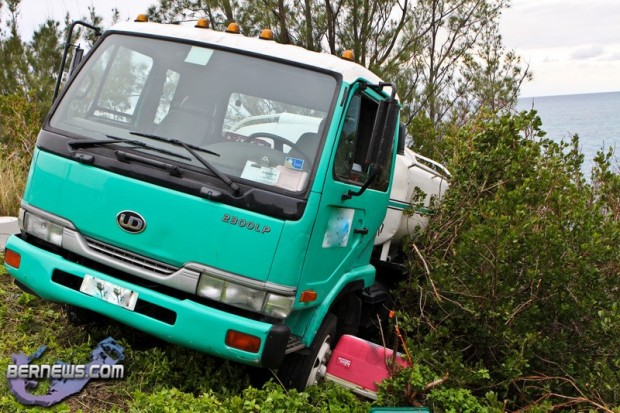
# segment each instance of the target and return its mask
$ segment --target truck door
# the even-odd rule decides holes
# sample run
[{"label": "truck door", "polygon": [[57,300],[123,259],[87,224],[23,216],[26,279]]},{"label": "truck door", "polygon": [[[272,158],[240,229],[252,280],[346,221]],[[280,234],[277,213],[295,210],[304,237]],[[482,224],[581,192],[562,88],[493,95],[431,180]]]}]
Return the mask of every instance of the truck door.
[{"label": "truck door", "polygon": [[308,252],[303,269],[303,288],[316,290],[320,301],[333,289],[343,275],[355,268],[368,264],[376,233],[384,218],[389,198],[389,185],[393,155],[389,156],[386,163],[367,189],[360,195],[346,196],[360,190],[372,174],[371,166],[364,163],[367,153],[378,107],[378,100],[385,98],[367,87],[363,90],[355,85],[349,96],[344,114],[338,126],[337,139],[331,158],[315,226],[312,233]]}]

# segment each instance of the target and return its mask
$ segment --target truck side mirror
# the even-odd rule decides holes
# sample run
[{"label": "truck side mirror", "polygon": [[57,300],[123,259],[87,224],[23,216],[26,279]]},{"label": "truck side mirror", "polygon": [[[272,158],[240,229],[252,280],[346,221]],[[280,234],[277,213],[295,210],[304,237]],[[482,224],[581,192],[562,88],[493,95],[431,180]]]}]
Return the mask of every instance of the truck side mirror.
[{"label": "truck side mirror", "polygon": [[85,50],[78,46],[75,50],[74,53],[69,72],[70,76],[74,73],[76,69],[79,65],[82,60],[84,52],[84,51]]},{"label": "truck side mirror", "polygon": [[397,149],[397,153],[400,155],[404,155],[405,151],[406,143],[407,131],[406,126],[405,124],[401,122],[399,126],[398,144]]},{"label": "truck side mirror", "polygon": [[385,166],[391,153],[392,144],[399,117],[399,107],[398,102],[395,98],[392,97],[380,102],[376,116],[374,125],[367,153],[365,159],[365,164],[375,164],[381,166]]},{"label": "truck side mirror", "polygon": [[361,196],[366,190],[381,173],[384,168],[388,165],[397,125],[399,117],[399,105],[393,94],[392,97],[380,102],[377,111],[374,124],[367,151],[364,158],[365,165],[370,165],[371,172],[363,186],[356,192],[351,190],[341,196],[342,201],[353,198],[353,196]]}]

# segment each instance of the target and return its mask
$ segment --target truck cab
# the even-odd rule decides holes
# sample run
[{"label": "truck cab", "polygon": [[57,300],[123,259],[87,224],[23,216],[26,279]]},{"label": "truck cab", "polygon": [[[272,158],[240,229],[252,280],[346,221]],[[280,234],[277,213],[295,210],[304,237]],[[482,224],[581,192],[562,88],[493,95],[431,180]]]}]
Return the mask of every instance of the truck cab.
[{"label": "truck cab", "polygon": [[73,73],[52,108],[38,136],[19,218],[21,234],[9,238],[7,268],[20,287],[45,299],[92,311],[173,343],[246,364],[276,368],[285,385],[302,389],[320,378],[331,347],[342,333],[355,333],[362,317],[362,296],[375,280],[376,268],[370,263],[377,235],[389,209],[398,136],[398,104],[394,88],[354,62],[267,40],[202,28],[144,22],[121,23],[106,31]]}]

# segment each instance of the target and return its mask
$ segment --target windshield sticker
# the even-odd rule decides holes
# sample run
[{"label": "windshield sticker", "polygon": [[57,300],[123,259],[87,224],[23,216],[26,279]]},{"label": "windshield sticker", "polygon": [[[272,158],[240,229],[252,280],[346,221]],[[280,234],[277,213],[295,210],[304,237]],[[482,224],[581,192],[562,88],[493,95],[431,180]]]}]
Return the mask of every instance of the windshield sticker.
[{"label": "windshield sticker", "polygon": [[304,161],[301,159],[290,157],[286,157],[285,166],[289,168],[297,170],[301,170],[303,169]]},{"label": "windshield sticker", "polygon": [[213,50],[200,47],[192,46],[185,60],[186,63],[190,63],[199,65],[206,66],[210,59],[213,53]]},{"label": "windshield sticker", "polygon": [[277,168],[280,173],[279,179],[276,186],[292,191],[301,191],[305,187],[309,173],[305,172],[291,169],[281,165],[278,165]]},{"label": "windshield sticker", "polygon": [[265,184],[269,185],[273,185],[277,184],[280,174],[280,169],[264,166],[262,166],[258,163],[251,161],[247,161],[243,171],[241,175],[241,178]]}]

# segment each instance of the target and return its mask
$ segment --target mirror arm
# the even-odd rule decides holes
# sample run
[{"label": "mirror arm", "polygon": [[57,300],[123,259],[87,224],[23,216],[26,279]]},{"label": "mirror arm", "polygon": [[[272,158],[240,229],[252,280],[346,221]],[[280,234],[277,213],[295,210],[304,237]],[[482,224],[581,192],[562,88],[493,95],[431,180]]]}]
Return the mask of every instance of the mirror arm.
[{"label": "mirror arm", "polygon": [[355,196],[359,196],[363,194],[366,190],[372,183],[380,173],[383,169],[382,166],[374,164],[373,167],[373,171],[372,173],[361,188],[358,191],[348,190],[347,193],[341,195],[341,200],[344,201],[350,199]]},{"label": "mirror arm", "polygon": [[59,69],[52,101],[55,101],[58,95],[62,78],[63,71],[65,66],[69,48],[71,45],[71,41],[73,34],[74,27],[79,24],[88,28],[95,31],[95,32],[99,37],[101,34],[101,30],[97,27],[88,23],[81,21],[75,21],[71,23],[68,31],[62,58],[61,63]]},{"label": "mirror arm", "polygon": [[395,84],[391,82],[380,82],[377,84],[366,84],[366,86],[378,92],[380,92],[386,87],[390,87],[391,89],[391,93],[390,98],[391,100],[395,100],[397,91],[397,88]]}]

